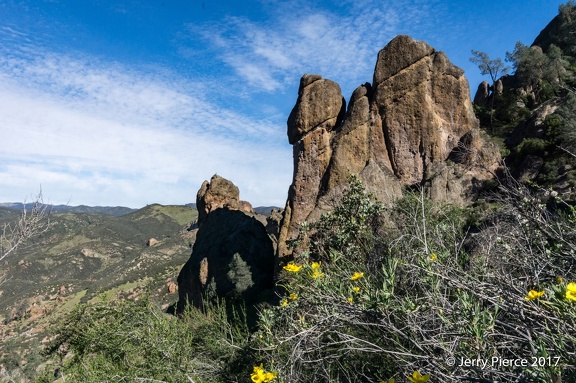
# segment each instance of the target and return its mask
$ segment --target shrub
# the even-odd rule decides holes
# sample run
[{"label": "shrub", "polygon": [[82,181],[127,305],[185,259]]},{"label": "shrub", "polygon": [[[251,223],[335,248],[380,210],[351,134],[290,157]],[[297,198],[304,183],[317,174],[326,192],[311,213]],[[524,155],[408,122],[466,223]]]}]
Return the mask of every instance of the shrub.
[{"label": "shrub", "polygon": [[[286,295],[280,306],[262,311],[257,341],[268,363],[275,363],[279,379],[288,382],[345,382],[404,381],[409,377],[431,374],[431,381],[518,381],[549,382],[561,379],[572,382],[576,377],[574,366],[576,343],[576,303],[568,297],[575,280],[576,216],[572,210],[565,214],[553,213],[540,203],[535,202],[526,189],[515,183],[512,188],[503,188],[499,205],[488,221],[490,225],[471,238],[467,234],[465,213],[460,209],[434,204],[420,193],[408,195],[382,214],[396,224],[365,232],[360,236],[366,244],[380,244],[374,247],[359,247],[378,251],[355,251],[351,258],[349,244],[330,241],[321,264],[315,258],[316,244],[311,240],[308,252],[303,252],[281,275]],[[316,228],[323,227],[338,238],[341,233],[352,232],[358,221],[346,217],[364,200],[356,184],[344,196],[341,208],[322,217]],[[378,270],[369,270],[367,261],[358,255],[378,258]],[[378,234],[380,238],[364,238],[369,232]],[[475,361],[475,366],[461,364],[462,360]],[[529,366],[507,365],[516,360]],[[487,366],[477,366],[478,361],[486,361]]]},{"label": "shrub", "polygon": [[208,306],[205,314],[191,307],[179,318],[163,313],[148,299],[134,302],[129,301],[104,302],[80,305],[58,329],[56,338],[46,350],[47,354],[64,356],[68,355],[61,370],[69,382],[142,382],[146,381],[165,382],[186,382],[190,381],[213,382],[233,381],[249,375],[251,369],[247,330],[242,320],[228,321],[225,305]]}]

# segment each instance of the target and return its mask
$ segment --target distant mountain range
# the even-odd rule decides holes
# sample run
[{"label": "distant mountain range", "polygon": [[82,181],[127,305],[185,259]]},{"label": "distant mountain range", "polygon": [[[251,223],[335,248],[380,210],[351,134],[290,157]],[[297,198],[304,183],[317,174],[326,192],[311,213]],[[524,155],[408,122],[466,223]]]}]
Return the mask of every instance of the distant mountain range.
[{"label": "distant mountain range", "polygon": [[[122,216],[138,210],[120,206],[113,207],[107,206],[91,206],[81,205],[77,206],[61,205],[46,205],[49,212],[56,213],[68,213],[66,212],[79,213],[104,214],[115,216]],[[33,208],[33,203],[0,203],[0,207],[22,211],[25,206],[27,210]]]},{"label": "distant mountain range", "polygon": [[[68,213],[66,212],[77,213],[104,214],[118,217],[137,211],[138,209],[120,206],[93,206],[81,205],[77,206],[61,205],[46,205],[51,213]],[[0,203],[0,208],[5,208],[13,210],[23,210],[25,206],[28,210],[33,207],[33,203],[15,203],[9,202],[7,203]],[[269,215],[272,209],[279,209],[278,207],[270,206],[263,206],[259,207],[255,207],[254,211],[259,214],[265,215]],[[183,205],[191,208],[196,209],[196,203],[190,203]]]}]

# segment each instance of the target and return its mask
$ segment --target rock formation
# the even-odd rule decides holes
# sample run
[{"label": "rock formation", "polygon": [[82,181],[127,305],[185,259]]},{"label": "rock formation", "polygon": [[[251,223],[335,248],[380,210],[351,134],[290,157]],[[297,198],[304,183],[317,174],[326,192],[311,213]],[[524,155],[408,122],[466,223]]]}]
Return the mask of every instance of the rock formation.
[{"label": "rock formation", "polygon": [[[273,287],[274,252],[273,241],[269,236],[264,224],[253,216],[254,212],[250,204],[239,200],[239,189],[230,181],[214,174],[209,183],[205,180],[197,194],[198,222],[199,226],[191,256],[181,271],[178,277],[179,300],[177,309],[180,313],[189,303],[199,308],[203,307],[202,301],[205,296],[233,298],[241,298],[247,305],[256,302],[261,293]],[[265,221],[262,217],[257,217]]]},{"label": "rock formation", "polygon": [[403,186],[422,185],[432,199],[461,204],[471,198],[477,181],[490,178],[490,171],[497,166],[499,155],[496,147],[486,144],[479,136],[479,124],[473,112],[468,83],[461,69],[451,63],[443,52],[439,52],[424,42],[415,41],[408,36],[398,36],[379,52],[372,84],[361,85],[353,93],[347,109],[339,85],[318,75],[305,75],[301,79],[297,102],[288,119],[288,140],[293,145],[294,173],[279,235],[278,255],[282,257],[291,254],[284,242],[297,236],[299,226],[302,222],[315,220],[340,196],[349,175],[358,174],[368,189],[383,201],[390,201],[402,195]]},{"label": "rock formation", "polygon": [[215,174],[210,180],[210,182],[204,181],[197,194],[196,201],[196,205],[198,212],[198,225],[201,225],[205,220],[208,214],[216,209],[224,207],[231,210],[238,210],[240,205],[239,194],[239,189],[230,181]]},{"label": "rock formation", "polygon": [[484,80],[479,85],[474,97],[474,101],[473,101],[475,105],[482,106],[486,107],[488,104],[490,93],[490,87],[488,82]]},{"label": "rock formation", "polygon": [[181,271],[178,277],[178,290],[179,294],[178,311],[182,312],[188,302],[198,308],[203,308],[203,299],[206,295],[216,297],[240,298],[248,304],[254,303],[258,300],[261,293],[273,287],[274,253],[272,242],[268,236],[265,227],[256,219],[247,215],[240,211],[219,208],[208,215],[199,229],[191,256]]},{"label": "rock formation", "polygon": [[196,205],[198,212],[198,219],[197,223],[199,227],[210,212],[220,208],[226,208],[230,210],[239,210],[251,215],[256,214],[251,204],[246,201],[240,200],[238,187],[228,180],[215,174],[209,181],[204,181],[197,194],[196,201]]}]

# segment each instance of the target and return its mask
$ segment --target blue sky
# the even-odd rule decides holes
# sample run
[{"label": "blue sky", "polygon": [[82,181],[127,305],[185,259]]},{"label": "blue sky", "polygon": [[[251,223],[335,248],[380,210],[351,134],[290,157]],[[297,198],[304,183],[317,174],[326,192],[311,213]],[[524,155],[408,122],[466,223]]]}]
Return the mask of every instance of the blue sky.
[{"label": "blue sky", "polygon": [[0,10],[0,202],[19,202],[42,188],[46,202],[55,203],[141,207],[149,203],[178,204],[193,202],[201,182],[216,173],[233,181],[240,188],[241,198],[257,205],[284,205],[292,175],[292,150],[286,139],[286,119],[296,100],[299,80],[303,73],[318,73],[339,83],[346,99],[358,85],[371,81],[377,53],[397,34],[408,34],[445,52],[453,63],[463,68],[474,92],[482,78],[469,60],[471,49],[485,51],[492,57],[503,57],[519,40],[528,45],[555,15],[562,1],[546,0],[423,1],[419,0],[292,1],[100,0],[2,0]]}]

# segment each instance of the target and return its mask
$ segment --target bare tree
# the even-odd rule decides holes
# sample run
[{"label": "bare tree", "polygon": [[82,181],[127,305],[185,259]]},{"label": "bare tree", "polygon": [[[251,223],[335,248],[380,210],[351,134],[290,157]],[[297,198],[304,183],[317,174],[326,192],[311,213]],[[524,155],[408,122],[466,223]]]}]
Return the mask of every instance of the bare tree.
[{"label": "bare tree", "polygon": [[34,198],[34,200],[29,208],[25,200],[22,212],[18,220],[12,223],[4,223],[0,236],[0,262],[15,252],[19,247],[32,238],[46,232],[50,226],[48,206],[43,203],[42,188]]}]

